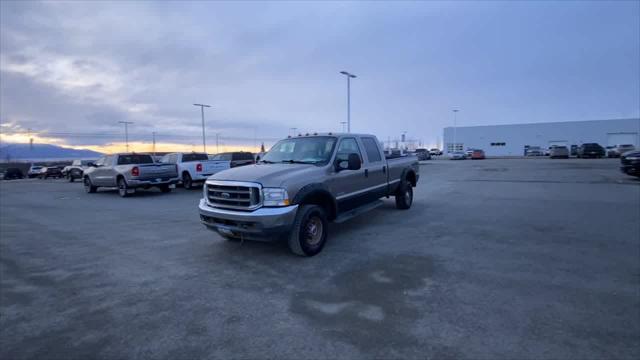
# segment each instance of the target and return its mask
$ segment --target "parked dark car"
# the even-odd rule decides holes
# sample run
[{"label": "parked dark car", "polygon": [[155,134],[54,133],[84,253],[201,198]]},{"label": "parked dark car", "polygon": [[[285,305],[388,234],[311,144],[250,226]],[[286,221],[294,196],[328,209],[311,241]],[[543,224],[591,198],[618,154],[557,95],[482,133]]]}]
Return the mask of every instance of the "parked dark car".
[{"label": "parked dark car", "polygon": [[40,178],[42,179],[46,179],[50,177],[57,178],[61,178],[63,177],[62,173],[61,168],[57,167],[53,166],[55,167],[49,167],[43,168],[40,174]]},{"label": "parked dark car", "polygon": [[578,145],[571,145],[570,150],[570,156],[577,156],[578,154]]},{"label": "parked dark car", "polygon": [[429,160],[431,159],[431,155],[428,149],[423,148],[419,148],[415,150],[415,155],[417,156],[418,160]]},{"label": "parked dark car", "polygon": [[629,175],[633,176],[640,177],[640,151],[632,151],[634,152],[629,152],[622,154],[620,158],[621,164],[621,171]]},{"label": "parked dark car", "polygon": [[578,158],[601,158],[605,156],[605,149],[600,145],[596,143],[583,143],[578,149]]},{"label": "parked dark car", "polygon": [[4,174],[3,180],[21,179],[25,177],[23,173],[20,169],[16,168],[8,168]]},{"label": "parked dark car", "polygon": [[223,160],[230,161],[230,167],[235,167],[253,164],[255,163],[254,155],[250,152],[228,152],[226,153],[220,153],[213,156],[212,160]]}]

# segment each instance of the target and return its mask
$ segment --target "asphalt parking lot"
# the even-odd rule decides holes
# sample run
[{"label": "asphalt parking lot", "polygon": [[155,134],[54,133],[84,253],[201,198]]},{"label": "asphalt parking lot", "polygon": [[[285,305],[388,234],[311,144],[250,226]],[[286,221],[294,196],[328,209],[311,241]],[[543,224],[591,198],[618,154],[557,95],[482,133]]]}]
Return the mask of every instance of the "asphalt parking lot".
[{"label": "asphalt parking lot", "polygon": [[396,210],[391,199],[384,206],[344,224],[333,225],[324,251],[313,259],[291,255],[285,245],[227,242],[199,224],[197,204],[202,192],[178,189],[167,195],[152,190],[123,200],[113,191],[85,194],[81,184],[54,180],[4,181],[0,186],[0,359],[46,358],[84,359],[145,358],[189,359],[198,358],[420,358],[587,359],[640,358],[640,182],[617,171],[618,160],[493,159],[481,161],[430,161],[423,165],[413,207],[407,211]]}]

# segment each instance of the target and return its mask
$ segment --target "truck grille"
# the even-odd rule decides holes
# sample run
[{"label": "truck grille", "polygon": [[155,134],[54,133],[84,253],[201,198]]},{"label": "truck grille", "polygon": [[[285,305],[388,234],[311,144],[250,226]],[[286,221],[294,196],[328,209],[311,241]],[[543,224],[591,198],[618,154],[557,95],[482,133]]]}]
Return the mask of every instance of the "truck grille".
[{"label": "truck grille", "polygon": [[227,181],[208,181],[206,184],[206,191],[208,204],[215,207],[243,210],[254,210],[261,206],[260,184]]}]

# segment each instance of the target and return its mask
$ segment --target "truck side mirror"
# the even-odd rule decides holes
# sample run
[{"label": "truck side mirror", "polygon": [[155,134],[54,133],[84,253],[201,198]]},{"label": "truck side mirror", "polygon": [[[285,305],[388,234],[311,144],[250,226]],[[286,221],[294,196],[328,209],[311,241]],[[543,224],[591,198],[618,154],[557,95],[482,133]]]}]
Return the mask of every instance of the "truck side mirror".
[{"label": "truck side mirror", "polygon": [[350,153],[348,156],[348,169],[351,170],[359,170],[361,167],[361,160],[359,155],[355,153]]}]

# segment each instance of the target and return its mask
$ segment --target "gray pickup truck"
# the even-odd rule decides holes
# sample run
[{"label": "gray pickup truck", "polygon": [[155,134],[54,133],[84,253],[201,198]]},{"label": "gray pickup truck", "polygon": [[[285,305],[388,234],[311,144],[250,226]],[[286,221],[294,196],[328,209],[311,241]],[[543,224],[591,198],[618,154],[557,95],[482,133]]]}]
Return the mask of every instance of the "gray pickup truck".
[{"label": "gray pickup truck", "polygon": [[418,160],[414,155],[387,159],[376,137],[372,135],[356,134],[328,134],[292,137],[281,140],[272,147],[257,164],[225,170],[213,175],[206,181],[199,207],[201,222],[208,228],[231,240],[272,240],[286,238],[292,252],[302,256],[313,256],[321,251],[327,239],[328,221],[340,223],[382,204],[380,198],[394,196],[397,208],[410,209],[413,199],[413,190],[419,179]]},{"label": "gray pickup truck", "polygon": [[91,193],[95,193],[99,187],[117,187],[120,197],[127,197],[132,194],[139,188],[146,188],[157,187],[163,192],[170,192],[171,190],[179,180],[178,170],[176,164],[163,164],[154,162],[152,156],[147,154],[125,153],[109,155],[100,158],[94,163],[90,163],[88,168],[83,172],[83,181],[86,192]]}]

